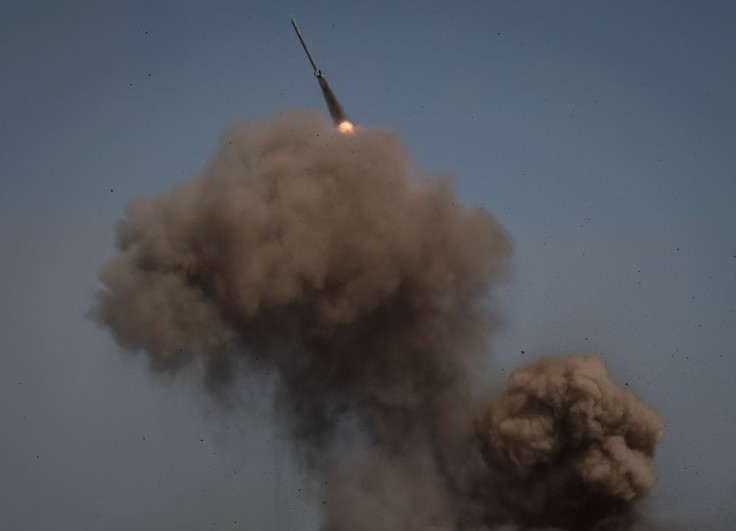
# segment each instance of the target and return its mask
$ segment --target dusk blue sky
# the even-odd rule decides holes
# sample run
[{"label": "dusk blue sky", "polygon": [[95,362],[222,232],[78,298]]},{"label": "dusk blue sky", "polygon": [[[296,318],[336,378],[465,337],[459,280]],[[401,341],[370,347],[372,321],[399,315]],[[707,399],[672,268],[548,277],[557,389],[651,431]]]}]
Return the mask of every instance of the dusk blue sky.
[{"label": "dusk blue sky", "polygon": [[148,372],[144,359],[123,353],[108,335],[87,318],[100,266],[114,251],[114,226],[130,200],[166,190],[204,167],[225,127],[238,120],[267,119],[286,109],[309,108],[326,113],[319,88],[288,19],[295,16],[319,65],[354,123],[389,128],[401,136],[417,168],[452,175],[460,201],[484,206],[506,227],[514,240],[513,275],[497,293],[506,323],[487,356],[499,380],[520,364],[545,355],[585,351],[602,352],[612,376],[661,413],[666,431],[655,458],[658,479],[647,510],[674,529],[732,530],[736,492],[736,356],[736,9],[734,2],[497,2],[345,2],[153,1],[8,2],[0,10],[0,295],[0,528],[30,530],[319,529],[320,487],[301,472],[269,419],[268,408],[221,411],[208,399],[195,372],[166,379]]}]

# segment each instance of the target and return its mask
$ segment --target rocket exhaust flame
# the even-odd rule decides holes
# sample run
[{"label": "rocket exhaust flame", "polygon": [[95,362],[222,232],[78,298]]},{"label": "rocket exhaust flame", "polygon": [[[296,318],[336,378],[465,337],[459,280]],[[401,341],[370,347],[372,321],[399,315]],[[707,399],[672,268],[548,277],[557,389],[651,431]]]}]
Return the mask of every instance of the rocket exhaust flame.
[{"label": "rocket exhaust flame", "polygon": [[[171,371],[197,361],[208,368],[209,388],[224,393],[234,373],[277,374],[276,412],[302,455],[324,457],[327,490],[324,517],[330,531],[532,531],[606,531],[642,530],[636,507],[654,483],[651,460],[662,428],[657,414],[610,380],[601,361],[592,355],[538,361],[513,373],[505,391],[484,388],[483,396],[497,396],[492,402],[470,394],[470,382],[500,319],[491,303],[495,286],[506,279],[512,243],[503,227],[484,209],[462,207],[445,181],[417,175],[399,138],[388,131],[363,128],[360,135],[324,134],[326,124],[314,113],[286,113],[272,121],[230,130],[202,174],[162,195],[131,203],[117,229],[117,254],[102,267],[94,314],[124,348],[144,352],[156,370]],[[332,443],[344,428],[370,448],[365,455],[348,460]]]}]

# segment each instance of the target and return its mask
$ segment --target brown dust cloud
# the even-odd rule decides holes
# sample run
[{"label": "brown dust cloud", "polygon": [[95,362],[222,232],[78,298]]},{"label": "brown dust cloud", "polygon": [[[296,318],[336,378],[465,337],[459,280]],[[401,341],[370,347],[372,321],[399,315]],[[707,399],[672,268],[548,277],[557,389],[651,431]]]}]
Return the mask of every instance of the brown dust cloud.
[{"label": "brown dust cloud", "polygon": [[[191,364],[205,366],[206,383],[214,393],[226,392],[242,371],[279,375],[274,410],[298,454],[330,465],[304,468],[323,475],[327,488],[323,527],[330,531],[401,531],[642,530],[652,528],[642,520],[639,504],[654,484],[653,454],[663,428],[658,415],[633,395],[610,381],[601,359],[591,354],[540,360],[513,372],[506,388],[475,391],[471,381],[501,318],[493,300],[494,287],[507,280],[512,247],[507,231],[483,208],[460,205],[447,181],[414,169],[400,139],[390,131],[364,127],[344,135],[316,113],[293,111],[269,121],[231,128],[200,175],[159,196],[132,201],[117,229],[117,253],[100,269],[101,284],[92,313],[124,349],[145,352],[154,371],[172,371]],[[336,442],[346,419],[361,439],[360,451],[344,452]]]}]

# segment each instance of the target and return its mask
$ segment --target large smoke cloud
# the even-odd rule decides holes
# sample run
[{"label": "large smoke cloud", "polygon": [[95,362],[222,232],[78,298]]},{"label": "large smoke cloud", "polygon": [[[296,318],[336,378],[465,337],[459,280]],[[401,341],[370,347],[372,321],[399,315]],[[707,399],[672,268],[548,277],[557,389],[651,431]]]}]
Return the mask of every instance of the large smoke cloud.
[{"label": "large smoke cloud", "polygon": [[287,423],[297,445],[329,453],[336,423],[347,414],[356,418],[371,447],[367,454],[330,470],[326,523],[332,531],[498,529],[502,526],[554,526],[574,530],[608,521],[614,530],[631,528],[631,504],[652,486],[651,457],[661,427],[655,414],[607,380],[602,364],[592,357],[543,362],[516,373],[508,390],[484,413],[468,391],[474,359],[484,353],[496,319],[490,303],[493,285],[504,278],[512,245],[502,227],[483,208],[465,208],[456,201],[446,181],[414,171],[397,136],[383,130],[361,129],[354,135],[343,135],[311,113],[287,113],[272,121],[231,130],[202,174],[161,196],[132,203],[118,229],[118,254],[101,269],[102,288],[93,312],[125,348],[145,351],[155,369],[170,370],[198,360],[207,368],[211,387],[221,389],[237,368],[254,366],[249,359],[276,369],[281,381],[280,418]]}]

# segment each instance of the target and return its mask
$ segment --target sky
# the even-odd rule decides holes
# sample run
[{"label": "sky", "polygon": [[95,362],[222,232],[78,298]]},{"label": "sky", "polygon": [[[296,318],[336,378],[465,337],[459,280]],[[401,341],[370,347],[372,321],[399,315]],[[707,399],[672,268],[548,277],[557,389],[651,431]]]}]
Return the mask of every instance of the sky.
[{"label": "sky", "polygon": [[87,317],[101,264],[114,253],[114,228],[129,200],[169,190],[175,183],[197,174],[211,156],[224,129],[234,122],[270,118],[287,109],[307,108],[326,113],[314,76],[288,20],[295,16],[317,62],[354,123],[389,128],[401,136],[416,167],[451,176],[462,203],[483,205],[507,228],[514,242],[513,274],[498,294],[505,324],[487,354],[494,376],[502,379],[519,365],[541,356],[590,351],[602,353],[612,377],[661,413],[666,431],[655,458],[658,482],[646,509],[673,529],[730,529],[735,518],[736,461],[733,457],[736,357],[736,109],[731,98],[736,91],[736,8],[731,2],[422,2],[38,1],[3,5],[0,15],[0,283],[0,525],[9,530],[319,529],[320,485],[297,465],[265,406],[223,410],[209,400],[194,369],[174,377],[150,373],[143,357],[124,352]]}]

